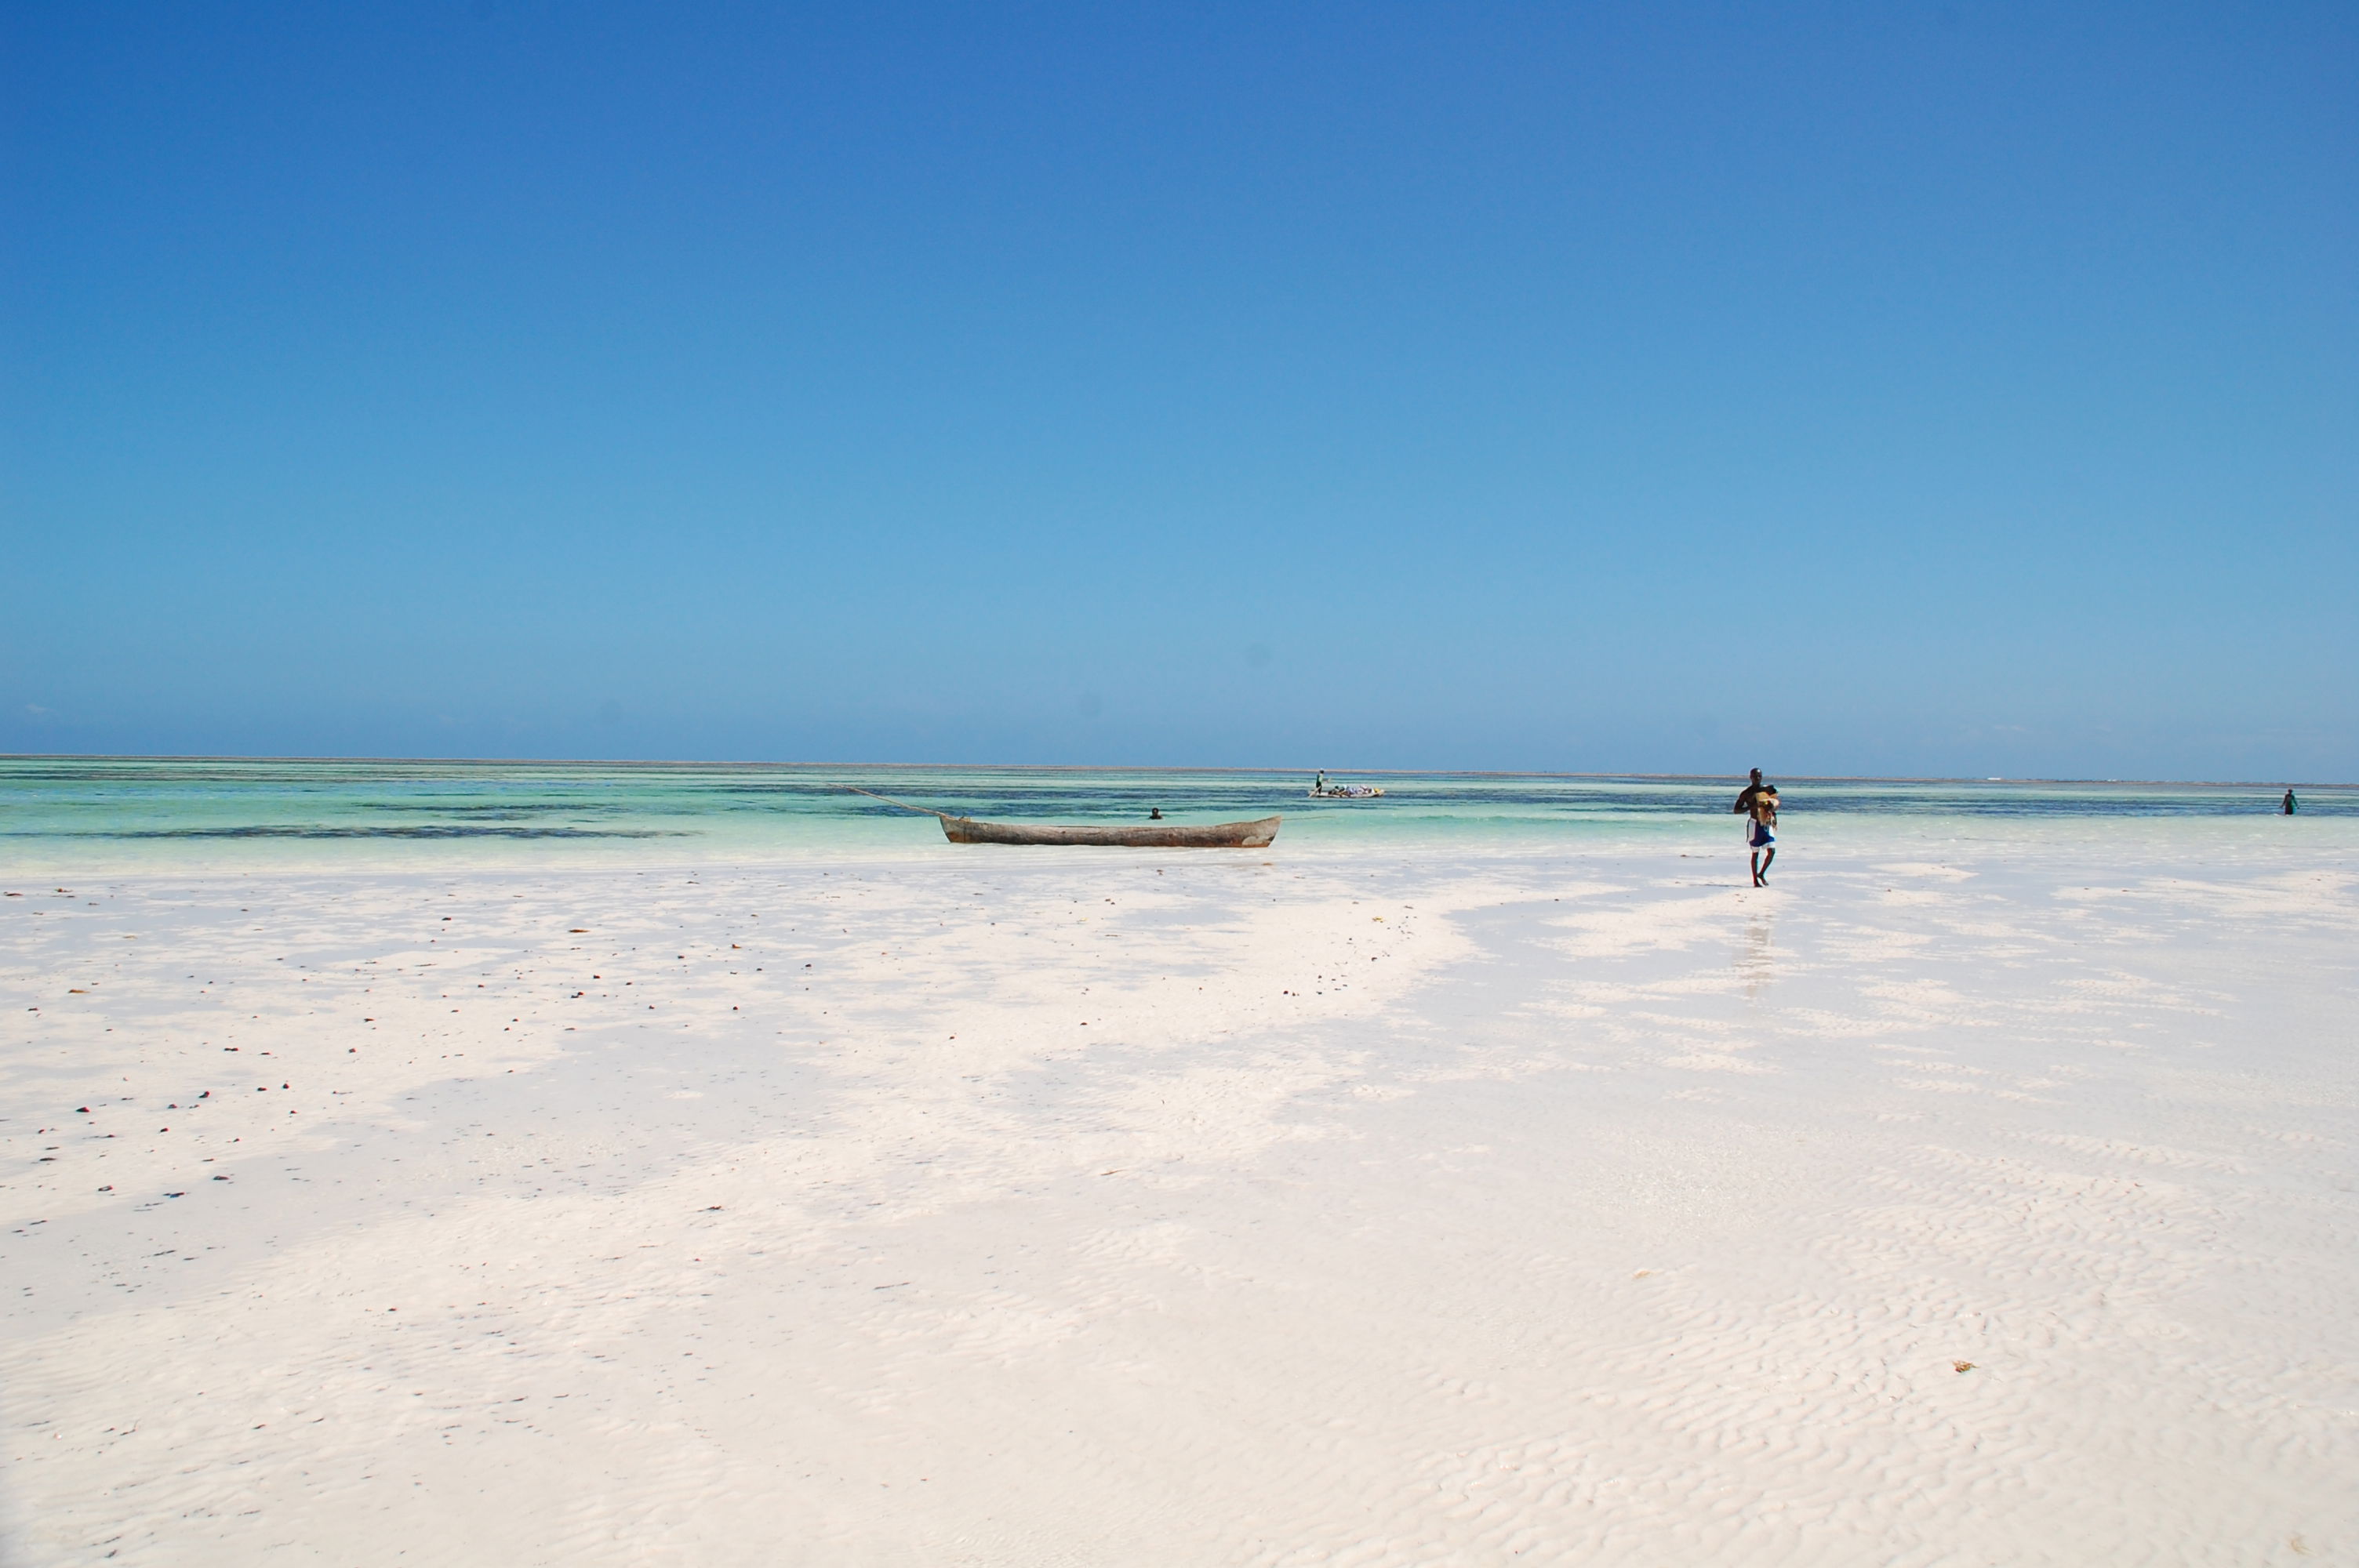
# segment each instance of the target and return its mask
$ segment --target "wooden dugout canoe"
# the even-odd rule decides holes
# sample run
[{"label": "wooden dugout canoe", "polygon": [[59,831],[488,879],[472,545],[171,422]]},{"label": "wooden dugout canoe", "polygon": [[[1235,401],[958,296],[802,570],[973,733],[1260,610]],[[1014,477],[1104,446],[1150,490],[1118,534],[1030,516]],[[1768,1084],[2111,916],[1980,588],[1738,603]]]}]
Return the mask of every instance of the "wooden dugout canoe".
[{"label": "wooden dugout canoe", "polygon": [[1282,820],[1279,816],[1215,825],[1148,824],[1126,826],[1038,826],[989,822],[936,813],[951,842],[1022,845],[1077,845],[1154,848],[1264,848],[1273,842]]},{"label": "wooden dugout canoe", "polygon": [[950,842],[969,844],[1058,845],[1156,848],[1265,848],[1274,841],[1283,817],[1279,816],[1214,825],[1188,825],[1162,822],[1118,826],[1022,825],[983,821],[918,806],[847,784],[844,788],[911,812],[936,816]]}]

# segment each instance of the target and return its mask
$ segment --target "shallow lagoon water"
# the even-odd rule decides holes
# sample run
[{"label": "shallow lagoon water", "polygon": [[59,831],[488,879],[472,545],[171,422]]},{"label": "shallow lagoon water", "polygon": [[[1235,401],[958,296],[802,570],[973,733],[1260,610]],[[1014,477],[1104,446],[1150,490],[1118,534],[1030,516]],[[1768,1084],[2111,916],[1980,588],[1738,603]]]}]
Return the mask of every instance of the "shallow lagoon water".
[{"label": "shallow lagoon water", "polygon": [[[1741,779],[1446,773],[1337,775],[1344,782],[1382,784],[1381,800],[1311,800],[1307,772],[934,766],[18,757],[0,760],[0,840],[11,863],[28,870],[119,870],[253,866],[409,866],[877,858],[958,853],[928,820],[846,790],[852,784],[930,808],[1008,821],[1138,821],[1157,808],[1177,822],[1284,815],[1281,845],[1289,851],[1441,848],[1473,852],[1636,840],[1723,847],[1734,836],[1728,807]],[[2296,823],[2278,817],[2276,785],[1780,778],[1788,838],[1851,842],[1883,829],[1902,838],[1972,836],[2004,820],[2009,835],[2108,822],[2152,824],[2157,845],[2359,820],[2359,788],[2305,789]]]}]

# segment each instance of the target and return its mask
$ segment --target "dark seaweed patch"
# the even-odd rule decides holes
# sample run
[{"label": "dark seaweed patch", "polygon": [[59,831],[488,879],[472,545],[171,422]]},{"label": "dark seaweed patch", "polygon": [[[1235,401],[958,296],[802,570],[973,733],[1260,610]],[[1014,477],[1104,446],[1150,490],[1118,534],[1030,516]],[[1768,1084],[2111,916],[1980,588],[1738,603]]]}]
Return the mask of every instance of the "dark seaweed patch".
[{"label": "dark seaweed patch", "polygon": [[521,817],[536,815],[562,814],[582,816],[614,814],[621,808],[608,803],[561,802],[538,803],[524,802],[473,805],[430,802],[391,802],[364,801],[353,803],[353,808],[363,810],[482,817]]}]

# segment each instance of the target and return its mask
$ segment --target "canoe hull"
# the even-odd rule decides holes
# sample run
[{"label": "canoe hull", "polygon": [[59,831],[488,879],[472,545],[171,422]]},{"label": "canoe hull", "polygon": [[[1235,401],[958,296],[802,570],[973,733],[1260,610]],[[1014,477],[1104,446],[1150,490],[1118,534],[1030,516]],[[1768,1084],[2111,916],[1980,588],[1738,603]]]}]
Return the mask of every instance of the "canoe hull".
[{"label": "canoe hull", "polygon": [[1134,826],[1035,826],[989,822],[943,816],[940,818],[946,836],[952,844],[1053,845],[1155,848],[1265,848],[1273,842],[1282,819],[1277,816],[1252,821],[1211,825],[1151,824]]}]

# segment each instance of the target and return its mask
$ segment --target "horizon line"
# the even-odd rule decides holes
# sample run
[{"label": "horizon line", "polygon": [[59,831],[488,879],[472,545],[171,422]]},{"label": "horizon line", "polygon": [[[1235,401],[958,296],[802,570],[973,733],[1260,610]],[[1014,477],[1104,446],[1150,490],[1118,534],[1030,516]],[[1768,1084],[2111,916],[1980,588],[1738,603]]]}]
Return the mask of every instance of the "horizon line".
[{"label": "horizon line", "polygon": [[[646,768],[734,768],[899,770],[990,769],[1048,773],[1147,773],[1217,774],[1324,773],[1397,778],[1428,776],[1558,779],[1704,784],[1748,776],[1750,768],[1728,774],[1490,769],[1332,768],[1096,763],[797,762],[711,759],[636,759],[351,755],[162,753],[0,753],[0,762],[387,763],[412,765]],[[1815,783],[2077,784],[2276,789],[2354,789],[2359,784],[2328,781],[2290,781],[2013,776],[1827,774],[1787,773],[1788,780]]]}]

